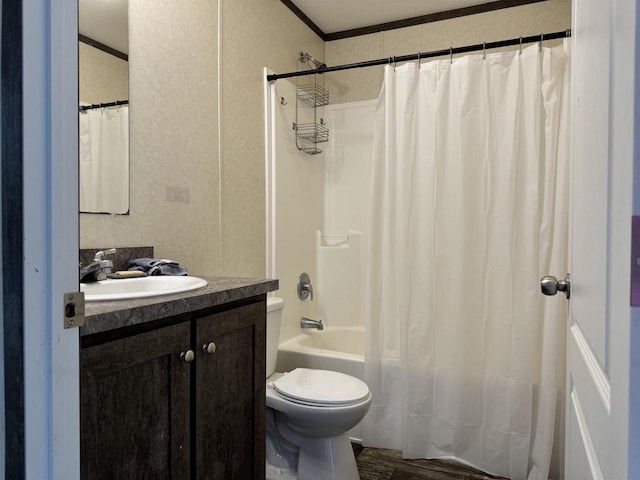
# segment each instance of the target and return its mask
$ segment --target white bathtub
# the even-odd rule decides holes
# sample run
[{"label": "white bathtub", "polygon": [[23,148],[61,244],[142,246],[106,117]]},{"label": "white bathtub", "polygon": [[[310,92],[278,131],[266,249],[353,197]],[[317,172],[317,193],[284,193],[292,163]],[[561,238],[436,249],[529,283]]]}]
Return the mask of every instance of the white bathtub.
[{"label": "white bathtub", "polygon": [[[284,342],[279,345],[276,371],[285,372],[300,367],[338,371],[355,377],[364,381],[364,352],[365,334],[364,327],[328,327],[321,331],[310,329],[291,339]],[[361,426],[357,425],[348,433],[353,441],[362,442]]]}]

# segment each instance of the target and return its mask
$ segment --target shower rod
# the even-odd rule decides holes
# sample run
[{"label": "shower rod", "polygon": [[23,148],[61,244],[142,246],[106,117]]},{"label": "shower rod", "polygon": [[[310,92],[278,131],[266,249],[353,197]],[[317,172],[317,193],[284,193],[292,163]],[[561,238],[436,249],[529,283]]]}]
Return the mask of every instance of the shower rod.
[{"label": "shower rod", "polygon": [[128,105],[129,101],[127,100],[116,100],[118,101],[96,104],[79,106],[79,111],[84,112],[87,110],[117,106],[124,105]]},{"label": "shower rod", "polygon": [[452,56],[457,54],[473,52],[496,48],[521,45],[538,42],[571,37],[571,29],[566,29],[568,30],[517,38],[506,40],[482,43],[460,47],[453,47],[446,49],[428,52],[424,52],[408,55],[398,56],[360,62],[356,63],[320,68],[310,71],[306,71],[292,72],[280,74],[271,74],[267,75],[267,81],[274,81],[279,79],[303,76],[311,74],[321,74],[338,71],[360,68],[383,65],[448,55]]}]

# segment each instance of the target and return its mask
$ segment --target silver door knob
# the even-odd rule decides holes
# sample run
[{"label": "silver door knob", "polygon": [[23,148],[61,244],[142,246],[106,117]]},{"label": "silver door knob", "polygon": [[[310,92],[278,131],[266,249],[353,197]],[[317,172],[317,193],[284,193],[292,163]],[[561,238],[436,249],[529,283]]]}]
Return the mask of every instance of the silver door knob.
[{"label": "silver door knob", "polygon": [[553,276],[546,276],[542,277],[541,282],[541,290],[543,294],[551,296],[556,295],[557,292],[560,291],[565,293],[567,299],[570,299],[571,285],[570,274],[567,274],[565,280],[557,280],[557,278]]}]

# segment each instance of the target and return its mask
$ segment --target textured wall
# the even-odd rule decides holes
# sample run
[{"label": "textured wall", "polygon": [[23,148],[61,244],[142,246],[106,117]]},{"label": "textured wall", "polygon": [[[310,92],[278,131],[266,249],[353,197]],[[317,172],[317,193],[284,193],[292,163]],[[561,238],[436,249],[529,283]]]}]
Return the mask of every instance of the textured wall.
[{"label": "textured wall", "polygon": [[[551,0],[521,7],[332,42],[325,44],[278,0],[221,0],[221,49],[217,48],[217,0],[138,0],[130,4],[131,215],[127,216],[81,215],[81,247],[154,245],[157,255],[174,258],[187,266],[191,273],[263,276],[265,267],[264,136],[263,66],[278,72],[295,71],[297,54],[302,50],[332,65],[493,40],[567,28],[570,24],[570,0]],[[381,67],[330,74],[325,80],[333,104],[377,97],[381,79]],[[189,188],[190,203],[167,202],[166,187]],[[218,54],[220,58],[221,98],[218,112]],[[222,121],[218,133],[218,113]]]},{"label": "textured wall", "polygon": [[[295,70],[298,52],[304,49],[319,59],[324,57],[324,43],[278,0],[220,0],[222,35],[220,57],[222,129],[218,132],[217,12],[218,2],[214,0],[196,0],[170,1],[138,0],[130,3],[130,36],[131,212],[130,216],[81,215],[81,247],[90,248],[95,245],[133,246],[153,244],[157,256],[171,257],[186,265],[191,273],[263,276],[265,270],[263,68],[267,66],[277,71]],[[190,203],[166,202],[166,186],[190,189]],[[221,137],[219,158],[218,133]]]},{"label": "textured wall", "polygon": [[79,41],[79,98],[81,102],[92,103],[102,103],[128,99],[128,63],[123,60]]},{"label": "textured wall", "polygon": [[263,70],[265,66],[277,72],[295,71],[298,53],[305,50],[318,59],[324,58],[324,46],[322,41],[278,0],[222,0],[221,31],[221,131],[222,211],[222,270],[225,274],[263,276],[265,269],[265,245],[264,108],[264,81]]},{"label": "textured wall", "polygon": [[[212,0],[185,0],[175,1],[138,0],[130,2],[129,61],[130,102],[131,212],[129,216],[117,216],[81,214],[81,248],[90,248],[96,245],[127,246],[153,245],[157,256],[175,259],[187,267],[192,274],[216,274],[219,270],[220,260],[219,253],[217,103],[217,3]],[[189,189],[189,203],[167,201],[166,187]]]},{"label": "textured wall", "polygon": [[[400,29],[330,42],[326,44],[325,60],[329,66],[353,63],[362,61],[443,49],[454,47],[564,30],[571,27],[571,0],[548,0],[542,2]],[[331,93],[333,103],[339,103],[377,98],[382,81],[383,67],[367,68],[327,74],[326,87]]]}]

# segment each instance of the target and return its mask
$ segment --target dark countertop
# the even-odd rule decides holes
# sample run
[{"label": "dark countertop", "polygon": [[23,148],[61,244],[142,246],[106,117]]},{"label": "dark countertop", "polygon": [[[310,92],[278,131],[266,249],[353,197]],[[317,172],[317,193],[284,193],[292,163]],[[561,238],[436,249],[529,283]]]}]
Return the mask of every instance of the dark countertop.
[{"label": "dark countertop", "polygon": [[196,290],[180,293],[146,298],[98,302],[85,302],[85,323],[80,329],[80,335],[85,336],[163,319],[220,305],[264,294],[278,289],[278,280],[226,277],[197,276],[208,281],[208,285]]}]

